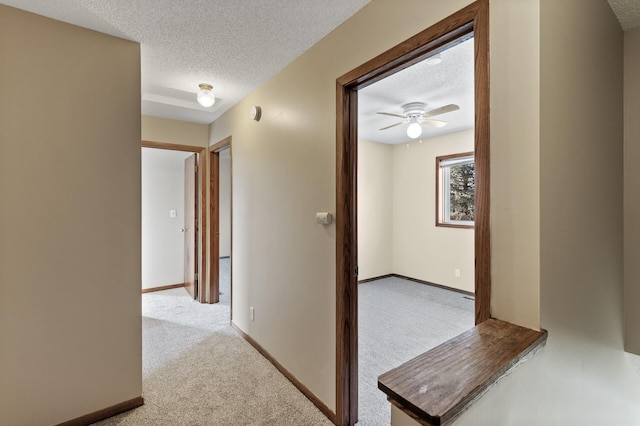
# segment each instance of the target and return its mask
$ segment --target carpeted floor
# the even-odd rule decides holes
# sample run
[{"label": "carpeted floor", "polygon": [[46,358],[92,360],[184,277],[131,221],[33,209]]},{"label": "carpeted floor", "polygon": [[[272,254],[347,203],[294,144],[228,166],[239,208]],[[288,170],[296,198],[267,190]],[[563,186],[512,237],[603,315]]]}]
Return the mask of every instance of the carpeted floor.
[{"label": "carpeted floor", "polygon": [[[199,304],[190,299],[183,288],[143,294],[143,385],[145,405],[97,424],[102,426],[123,425],[218,425],[222,426],[259,425],[319,426],[332,424],[319,410],[265,359],[237,334],[229,325],[229,259],[221,259],[221,303],[214,305]],[[390,278],[359,285],[359,368],[359,426],[390,425],[390,406],[384,394],[377,389],[377,376],[471,327],[473,323],[473,301],[457,293],[396,278]]]},{"label": "carpeted floor", "polygon": [[363,283],[358,286],[359,309],[359,420],[358,425],[371,426],[388,426],[390,422],[390,403],[386,400],[386,395],[377,388],[377,380],[378,376],[474,326],[474,301],[459,293],[394,277]]},{"label": "carpeted floor", "polygon": [[[208,425],[224,426],[255,425],[328,425],[332,424],[320,411],[264,358],[238,335],[229,325],[229,290],[228,279],[221,283],[222,303],[214,305],[199,304],[190,299],[183,288],[159,292],[143,294],[143,385],[145,405],[136,409],[99,423],[97,425],[151,425],[155,426]],[[228,271],[228,260],[223,260],[223,267]]]}]

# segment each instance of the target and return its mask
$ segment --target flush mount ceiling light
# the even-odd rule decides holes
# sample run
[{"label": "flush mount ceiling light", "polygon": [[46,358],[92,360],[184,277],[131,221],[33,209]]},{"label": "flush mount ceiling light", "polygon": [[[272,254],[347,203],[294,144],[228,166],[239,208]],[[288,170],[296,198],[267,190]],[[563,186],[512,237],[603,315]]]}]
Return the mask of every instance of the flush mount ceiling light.
[{"label": "flush mount ceiling light", "polygon": [[213,89],[212,85],[204,83],[199,84],[199,89],[197,93],[197,100],[200,105],[204,107],[210,107],[214,105],[215,101],[215,96],[212,90]]}]

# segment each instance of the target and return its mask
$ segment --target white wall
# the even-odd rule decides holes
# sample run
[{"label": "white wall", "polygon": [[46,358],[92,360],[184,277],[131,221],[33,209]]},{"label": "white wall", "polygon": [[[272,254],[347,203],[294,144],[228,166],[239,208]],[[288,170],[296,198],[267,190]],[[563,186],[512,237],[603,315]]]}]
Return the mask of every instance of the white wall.
[{"label": "white wall", "polygon": [[[460,229],[435,226],[435,160],[437,156],[474,151],[473,129],[451,134],[398,145],[389,145],[368,141],[360,140],[358,147],[358,254],[359,276],[361,280],[393,273],[474,293],[474,229]],[[461,270],[461,277],[455,278],[454,269]]]},{"label": "white wall", "polygon": [[[142,168],[141,172],[142,188],[142,289],[184,283],[184,234],[181,230],[184,226],[184,210],[185,206],[184,191],[184,159],[193,154],[189,152],[174,151],[151,148],[142,148]],[[176,210],[176,218],[170,217],[170,210]]]},{"label": "white wall", "polygon": [[[140,238],[140,45],[0,5],[0,278],[0,425],[47,425],[58,424],[142,396],[141,345]],[[98,86],[100,97],[86,96]]]},{"label": "white wall", "polygon": [[220,229],[219,242],[219,253],[220,257],[227,257],[231,255],[231,161],[230,152],[228,149],[221,152],[220,157],[219,213],[219,225]]},{"label": "white wall", "polygon": [[640,208],[640,168],[638,164],[640,157],[640,122],[638,118],[640,114],[640,27],[625,32],[624,39],[624,187],[624,283],[625,319],[625,346],[627,350],[636,354],[640,354],[640,261],[640,216],[638,212]]},{"label": "white wall", "polygon": [[[421,142],[393,145],[393,272],[401,275],[471,292],[475,292],[474,279],[474,229],[435,227],[436,177],[435,159],[439,156],[474,151],[474,134],[473,129],[426,139]],[[459,269],[461,273],[459,278],[455,278],[454,269]]]},{"label": "white wall", "polygon": [[358,256],[359,280],[363,280],[393,273],[393,177],[393,146],[364,140],[358,140],[358,173],[357,177],[358,189]]}]

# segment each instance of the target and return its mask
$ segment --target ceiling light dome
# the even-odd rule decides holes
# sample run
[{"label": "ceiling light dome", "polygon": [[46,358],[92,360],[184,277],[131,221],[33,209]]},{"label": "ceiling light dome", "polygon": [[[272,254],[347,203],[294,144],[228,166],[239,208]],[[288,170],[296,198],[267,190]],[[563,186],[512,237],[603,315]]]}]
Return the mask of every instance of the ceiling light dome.
[{"label": "ceiling light dome", "polygon": [[203,83],[198,85],[200,89],[197,93],[197,100],[200,105],[204,107],[210,107],[214,105],[215,101],[215,96],[212,90],[214,88],[209,84]]},{"label": "ceiling light dome", "polygon": [[407,128],[407,136],[413,139],[418,138],[422,133],[422,129],[421,125],[417,122],[412,122]]}]

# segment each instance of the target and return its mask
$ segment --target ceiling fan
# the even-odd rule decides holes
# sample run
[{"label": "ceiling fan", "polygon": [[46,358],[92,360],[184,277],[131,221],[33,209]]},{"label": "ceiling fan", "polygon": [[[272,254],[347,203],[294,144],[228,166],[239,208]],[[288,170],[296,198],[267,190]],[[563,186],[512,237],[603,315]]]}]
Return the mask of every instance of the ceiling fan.
[{"label": "ceiling fan", "polygon": [[418,138],[422,133],[421,123],[435,127],[441,127],[447,124],[445,121],[431,119],[431,117],[458,110],[461,108],[455,104],[446,105],[426,112],[427,103],[419,102],[412,102],[402,105],[403,111],[403,115],[383,112],[376,112],[378,114],[401,118],[403,121],[384,127],[378,130],[385,130],[402,124],[409,123],[407,130],[407,135],[412,138]]}]

